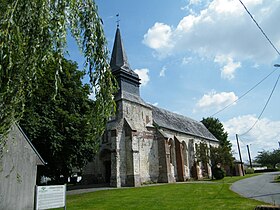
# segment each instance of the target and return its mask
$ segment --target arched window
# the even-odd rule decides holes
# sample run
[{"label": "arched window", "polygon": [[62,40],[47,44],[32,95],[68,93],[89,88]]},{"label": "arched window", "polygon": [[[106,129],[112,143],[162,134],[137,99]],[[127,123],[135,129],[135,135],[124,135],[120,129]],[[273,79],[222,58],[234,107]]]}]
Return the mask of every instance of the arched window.
[{"label": "arched window", "polygon": [[182,152],[184,164],[186,166],[188,166],[188,158],[187,157],[188,149],[186,144],[184,140],[182,143]]},{"label": "arched window", "polygon": [[170,159],[170,163],[174,165],[174,160],[175,156],[174,151],[174,141],[171,139],[169,139],[169,147]]}]

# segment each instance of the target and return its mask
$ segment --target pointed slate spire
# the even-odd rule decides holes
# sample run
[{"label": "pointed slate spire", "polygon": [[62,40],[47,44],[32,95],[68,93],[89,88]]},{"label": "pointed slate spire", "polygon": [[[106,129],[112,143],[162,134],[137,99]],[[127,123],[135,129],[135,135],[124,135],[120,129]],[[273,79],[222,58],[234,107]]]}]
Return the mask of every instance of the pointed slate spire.
[{"label": "pointed slate spire", "polygon": [[138,74],[135,73],[130,67],[121,38],[120,31],[119,27],[117,27],[112,54],[110,64],[112,72],[119,84],[120,89],[120,93],[125,92],[130,93],[134,95],[138,95],[139,97],[139,90],[140,80]]},{"label": "pointed slate spire", "polygon": [[110,64],[111,68],[113,72],[121,68],[124,70],[131,70],[125,51],[122,41],[120,33],[120,29],[118,27],[116,31],[114,45],[111,59]]}]

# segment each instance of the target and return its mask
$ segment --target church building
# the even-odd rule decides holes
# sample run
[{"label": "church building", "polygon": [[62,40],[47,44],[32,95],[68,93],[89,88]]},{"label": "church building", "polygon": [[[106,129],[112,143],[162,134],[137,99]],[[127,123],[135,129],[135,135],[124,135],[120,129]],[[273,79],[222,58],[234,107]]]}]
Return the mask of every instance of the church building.
[{"label": "church building", "polygon": [[211,168],[209,163],[202,163],[197,161],[196,156],[196,149],[200,143],[206,144],[208,149],[211,146],[218,146],[218,141],[207,129],[202,123],[184,116],[151,105],[147,103],[141,98],[139,90],[140,82],[139,76],[130,68],[121,37],[119,28],[117,28],[114,43],[110,65],[113,74],[118,82],[119,88],[118,92],[115,97],[117,108],[116,114],[108,121],[106,131],[100,143],[100,150],[93,161],[84,169],[84,179],[90,182],[101,183],[107,183],[114,187],[133,186],[139,186],[146,183],[164,183],[181,182],[186,181],[192,178],[201,178],[205,176],[211,177]]}]

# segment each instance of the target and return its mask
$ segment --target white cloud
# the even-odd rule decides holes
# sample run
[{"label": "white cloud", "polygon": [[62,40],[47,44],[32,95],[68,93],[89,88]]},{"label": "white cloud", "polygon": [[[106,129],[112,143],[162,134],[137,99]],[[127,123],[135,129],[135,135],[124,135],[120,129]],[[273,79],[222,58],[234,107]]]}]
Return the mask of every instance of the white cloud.
[{"label": "white cloud", "polygon": [[156,22],[153,27],[148,30],[148,31],[144,36],[144,38],[143,43],[149,47],[157,51],[161,57],[168,55],[170,49],[173,48],[172,39],[171,40],[172,31],[171,27],[168,25],[161,23]]},{"label": "white cloud", "polygon": [[252,66],[252,67],[258,69],[259,67],[259,63],[258,65],[257,63]]},{"label": "white cloud", "polygon": [[182,7],[181,6],[181,10],[186,11],[191,14],[195,14],[195,7],[199,6],[208,5],[210,0],[189,0],[187,5]]},{"label": "white cloud", "polygon": [[164,65],[160,72],[159,76],[162,77],[166,76],[165,75],[166,67]]},{"label": "white cloud", "polygon": [[236,70],[236,69],[241,67],[241,63],[239,62],[234,62],[232,58],[230,56],[222,55],[217,55],[214,60],[214,62],[221,64],[219,65],[224,65],[222,69],[221,67],[221,76],[222,78],[230,80],[234,78],[234,74]]},{"label": "white cloud", "polygon": [[[182,18],[176,27],[170,26],[163,23],[155,23],[144,36],[143,42],[148,46],[155,50],[160,56],[178,52],[187,52],[191,51],[208,58],[213,58],[217,55],[231,55],[232,59],[241,61],[250,59],[258,63],[271,62],[277,58],[277,54],[269,44],[239,2],[235,0],[214,0],[209,3],[198,14],[192,13]],[[279,49],[280,45],[280,28],[277,27],[280,17],[279,11],[280,7],[279,0],[270,1],[254,0],[244,0],[244,3],[273,42]]]},{"label": "white cloud", "polygon": [[155,106],[158,106],[158,102],[156,102],[151,105]]},{"label": "white cloud", "polygon": [[150,103],[152,102],[148,102],[146,103],[150,104],[154,106],[158,106],[160,104],[158,102]]},{"label": "white cloud", "polygon": [[200,109],[206,109],[204,110],[215,108],[215,109],[219,109],[224,107],[232,103],[238,99],[234,92],[223,92],[217,93],[214,91],[211,92],[207,94],[204,94],[202,98],[197,102],[196,107]]},{"label": "white cloud", "polygon": [[240,144],[243,155],[246,161],[247,156],[246,145],[250,145],[253,158],[257,155],[258,151],[278,149],[278,144],[280,132],[280,121],[273,121],[267,118],[260,119],[257,123],[247,134],[243,135],[246,132],[253,126],[257,119],[255,115],[245,115],[243,116],[235,117],[223,123],[225,130],[229,133],[229,137],[232,141],[233,146],[235,151],[237,151],[236,144],[236,140],[235,135],[238,134],[239,136]]},{"label": "white cloud", "polygon": [[194,5],[202,3],[201,2],[201,0],[189,0],[189,5]]},{"label": "white cloud", "polygon": [[142,68],[144,69],[135,69],[134,72],[138,74],[140,79],[142,80],[140,81],[142,86],[148,85],[147,84],[149,81],[150,80],[149,76],[148,72],[149,74],[149,70],[146,68]]},{"label": "white cloud", "polygon": [[182,65],[185,65],[191,62],[193,58],[189,56],[187,56],[183,58],[182,61]]}]

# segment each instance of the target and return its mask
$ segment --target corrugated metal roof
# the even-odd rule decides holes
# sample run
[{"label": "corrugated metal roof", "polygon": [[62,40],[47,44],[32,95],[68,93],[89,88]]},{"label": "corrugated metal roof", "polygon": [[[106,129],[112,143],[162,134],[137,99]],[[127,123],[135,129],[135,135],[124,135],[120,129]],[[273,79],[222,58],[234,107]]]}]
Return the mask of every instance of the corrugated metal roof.
[{"label": "corrugated metal roof", "polygon": [[214,141],[218,141],[213,135],[202,123],[187,117],[156,107],[151,105],[152,109],[154,123],[160,127],[169,129],[175,131],[184,133],[192,135]]}]

